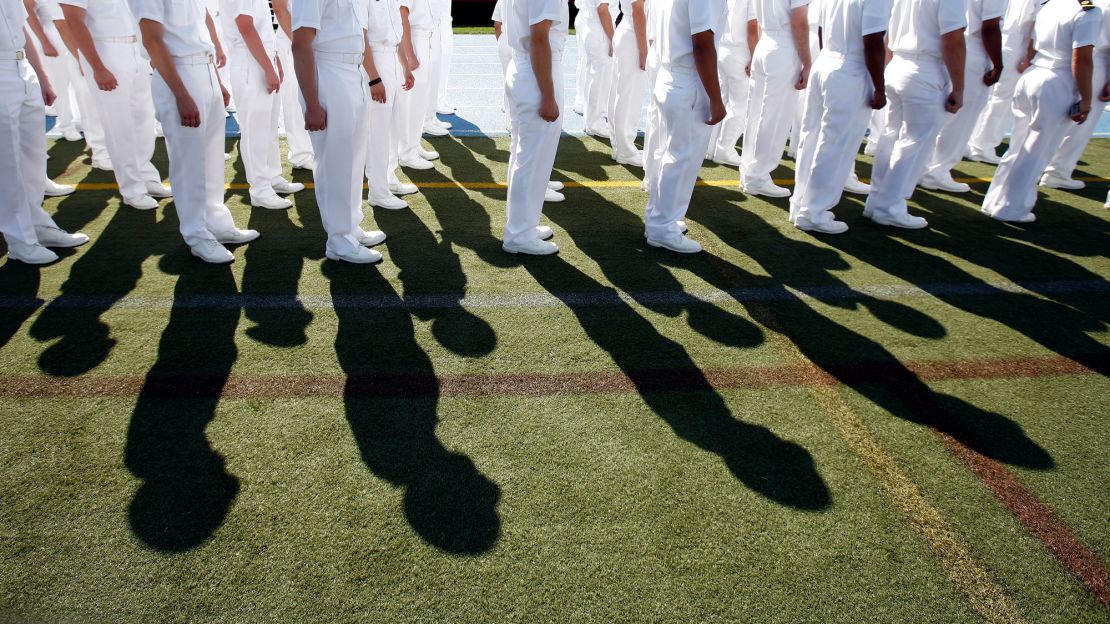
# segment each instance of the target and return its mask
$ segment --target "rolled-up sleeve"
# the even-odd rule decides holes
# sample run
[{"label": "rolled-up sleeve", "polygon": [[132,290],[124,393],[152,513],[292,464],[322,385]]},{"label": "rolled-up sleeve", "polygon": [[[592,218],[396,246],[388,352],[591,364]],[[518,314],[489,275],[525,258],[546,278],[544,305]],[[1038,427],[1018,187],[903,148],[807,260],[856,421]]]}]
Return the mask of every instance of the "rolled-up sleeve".
[{"label": "rolled-up sleeve", "polygon": [[554,24],[561,24],[561,7],[560,0],[545,0],[541,2],[530,2],[529,6],[528,21],[530,27],[545,21],[550,21]]},{"label": "rolled-up sleeve", "polygon": [[292,0],[292,7],[291,29],[296,30],[302,28],[307,28],[319,30],[321,26],[323,9],[322,0]]},{"label": "rolled-up sleeve", "polygon": [[687,5],[691,36],[709,31],[720,32],[721,28],[720,20],[723,7],[720,0],[692,0]]},{"label": "rolled-up sleeve", "polygon": [[889,22],[892,11],[892,0],[869,0],[863,3],[863,9],[861,21],[862,35],[866,36],[887,31],[889,27]]},{"label": "rolled-up sleeve", "polygon": [[969,25],[967,21],[965,0],[940,0],[937,5],[937,17],[940,34],[944,34],[965,28]]},{"label": "rolled-up sleeve", "polygon": [[1096,7],[1092,9],[1081,11],[1077,17],[1073,30],[1073,49],[1096,45],[1099,37],[1099,32],[1102,16],[1102,10]]},{"label": "rolled-up sleeve", "polygon": [[136,21],[147,20],[160,23],[165,23],[165,6],[163,0],[129,0],[129,5]]}]

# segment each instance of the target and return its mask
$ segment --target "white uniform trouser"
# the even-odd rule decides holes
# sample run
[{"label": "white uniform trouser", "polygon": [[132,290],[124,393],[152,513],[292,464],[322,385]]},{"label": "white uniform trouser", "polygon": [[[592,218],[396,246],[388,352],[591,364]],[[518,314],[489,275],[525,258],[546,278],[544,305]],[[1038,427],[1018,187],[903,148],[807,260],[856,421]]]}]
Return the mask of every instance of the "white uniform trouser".
[{"label": "white uniform trouser", "polygon": [[113,165],[114,175],[124,201],[130,201],[147,195],[146,183],[161,184],[162,178],[151,162],[155,146],[155,129],[154,106],[151,95],[151,79],[149,62],[143,59],[137,42],[120,40],[97,40],[95,44],[102,62],[117,80],[118,86],[113,91],[104,91],[97,87],[91,66],[83,60],[82,67],[97,115],[102,125],[108,153]]},{"label": "white uniform trouser", "polygon": [[214,64],[187,64],[198,57],[189,57],[185,59],[175,59],[177,72],[200,112],[200,126],[196,128],[183,127],[175,96],[157,72],[152,81],[152,92],[157,117],[162,125],[169,161],[169,177],[174,190],[174,203],[180,224],[180,231],[186,243],[191,246],[207,240],[215,240],[215,234],[230,231],[235,227],[231,214],[224,202],[225,184],[225,165],[223,156],[225,143],[225,115],[223,99]]},{"label": "white uniform trouser", "polygon": [[277,33],[277,52],[284,71],[284,78],[280,91],[282,112],[288,147],[288,160],[295,165],[301,165],[313,159],[312,145],[305,125],[302,108],[299,100],[300,96],[299,83],[295,73],[290,41],[280,28]]},{"label": "white uniform trouser", "polygon": [[30,38],[39,52],[43,65],[56,94],[57,98],[53,106],[57,115],[53,130],[61,132],[74,130],[75,112],[70,91],[71,77],[67,57],[71,56],[57,32],[56,27],[51,24],[43,23],[43,28],[48,40],[58,53],[55,57],[46,56],[35,37]]},{"label": "white uniform trouser", "polygon": [[[990,90],[987,103],[975,125],[969,144],[970,148],[983,152],[994,152],[1003,139],[1013,119],[1012,106],[1013,94],[1021,74],[1016,69],[1017,64],[1026,51],[1003,49],[1003,70],[998,81]],[[972,76],[965,76],[965,85]]]},{"label": "white uniform trouser", "polygon": [[[442,22],[435,27],[431,34],[429,41],[427,60],[428,68],[427,80],[428,84],[424,92],[424,102],[423,106],[424,116],[421,128],[427,123],[438,120],[436,113],[438,106],[438,88],[441,76],[447,69],[443,67],[442,30]],[[421,64],[426,63],[423,58]]]},{"label": "white uniform trouser", "polygon": [[644,143],[645,162],[644,167],[645,172],[643,186],[644,190],[648,190],[647,180],[654,176],[661,156],[661,143],[659,129],[661,124],[659,108],[654,93],[659,77],[659,65],[657,51],[650,43],[646,66],[646,71],[648,75],[648,82],[650,90],[646,115],[646,123]]},{"label": "white uniform trouser", "polygon": [[371,100],[368,104],[368,125],[369,139],[366,167],[366,174],[369,190],[368,195],[371,201],[392,196],[389,189],[390,173],[397,169],[397,121],[400,115],[400,105],[398,98],[403,80],[403,74],[399,59],[397,46],[373,46],[372,50],[375,65],[386,91],[386,100],[384,104]]},{"label": "white uniform trouser", "polygon": [[755,49],[751,67],[750,103],[744,136],[740,170],[744,184],[771,184],[771,174],[780,163],[790,127],[793,122],[798,99],[794,86],[800,74],[800,62],[790,33],[786,31],[765,31]]},{"label": "white uniform trouser", "polygon": [[412,30],[410,35],[419,66],[413,73],[415,81],[413,88],[407,91],[402,91],[398,97],[401,107],[398,123],[398,155],[400,160],[413,160],[419,156],[420,143],[427,107],[430,89],[429,78],[432,31]]},{"label": "white uniform trouser", "polygon": [[968,149],[968,142],[989,97],[989,88],[984,83],[982,78],[985,72],[992,66],[985,53],[981,37],[976,36],[967,38],[967,51],[965,67],[965,85],[963,106],[955,115],[946,115],[944,125],[938,136],[926,174],[941,179],[950,175],[950,171],[960,162]]},{"label": "white uniform trouser", "polygon": [[645,93],[648,86],[646,71],[640,69],[639,48],[631,17],[627,16],[616,29],[614,39],[615,77],[614,96],[609,114],[611,141],[615,158],[632,158],[638,153],[634,143],[636,136]]},{"label": "white uniform trouser", "polygon": [[96,161],[107,160],[108,156],[104,132],[99,116],[93,103],[91,89],[96,89],[95,84],[90,88],[88,81],[81,79],[82,71],[79,60],[70,55],[66,60],[69,65],[70,75],[78,77],[70,82],[77,100],[81,118],[82,131],[87,145],[91,152],[92,159]]},{"label": "white uniform trouser", "polygon": [[[514,53],[506,79],[506,87],[512,128],[507,182],[506,221],[504,243],[521,244],[538,239],[536,228],[539,224],[544,200],[556,155],[562,126],[562,115],[554,122],[546,122],[538,115],[542,98],[527,54]],[[561,68],[561,56],[553,51],[552,61],[554,70],[552,74],[556,99],[562,113],[563,95],[563,78]]]},{"label": "white uniform trouser", "polygon": [[609,54],[610,42],[600,23],[591,21],[586,40],[587,71],[585,86],[584,109],[585,126],[587,130],[602,130],[605,126],[605,115],[607,111],[615,60]]},{"label": "white uniform trouser", "polygon": [[833,221],[832,210],[840,201],[845,181],[851,173],[860,142],[869,122],[871,109],[868,104],[874,91],[863,58],[848,58],[825,50],[818,58],[810,77],[797,157],[795,189],[791,198],[790,220],[796,224],[800,216],[815,224]]},{"label": "white uniform trouser", "polygon": [[927,166],[935,145],[936,137],[945,121],[944,103],[948,95],[949,85],[947,74],[939,57],[926,57],[910,58],[897,54],[886,67],[885,76],[889,112],[884,134],[880,137],[872,173],[871,190],[866,203],[865,213],[892,216],[906,214],[909,208],[906,203]]},{"label": "white uniform trouser", "polygon": [[440,70],[435,100],[438,106],[447,106],[447,95],[448,79],[453,59],[454,42],[453,19],[449,12],[442,17],[440,26],[441,56]]},{"label": "white uniform trouser", "polygon": [[310,132],[316,159],[314,174],[315,194],[324,229],[328,236],[327,248],[337,254],[349,254],[359,247],[360,225],[363,219],[362,204],[362,187],[365,173],[369,127],[367,86],[361,62],[348,62],[349,58],[362,55],[347,55],[341,60],[338,56],[317,52],[315,58],[320,103],[327,113],[326,130]]},{"label": "white uniform trouser", "polygon": [[1066,135],[1047,168],[1046,172],[1064,178],[1070,178],[1097,126],[1105,108],[1102,102],[1097,100],[1097,96],[1110,77],[1107,70],[1110,63],[1110,53],[1097,54],[1094,58],[1092,82],[1092,92],[1094,99],[1091,110],[1086,121],[1082,124],[1071,125]]},{"label": "white uniform trouser", "polygon": [[0,168],[0,232],[8,242],[15,241],[35,245],[38,240],[34,230],[34,226],[55,226],[54,222],[42,208],[44,195],[43,178],[46,162],[46,142],[43,130],[45,108],[38,79],[28,62],[10,59],[0,60]]},{"label": "white uniform trouser", "polygon": [[[277,131],[281,103],[278,94],[268,92],[264,71],[245,45],[235,45],[230,52],[231,77],[234,90],[238,95],[236,103],[236,118],[239,124],[241,133],[239,148],[252,198],[262,198],[274,194],[273,184],[282,181],[282,166]],[[266,51],[270,58],[274,57],[273,51]]]},{"label": "white uniform trouser", "polygon": [[1066,112],[1079,97],[1069,68],[1051,69],[1033,66],[1023,74],[1015,90],[1013,109],[1015,120],[1009,147],[998,167],[984,200],[983,212],[1000,219],[1013,220],[1023,217],[1032,211],[1036,202],[1038,181],[1068,130],[1075,125]]},{"label": "white uniform trouser", "polygon": [[576,32],[576,43],[577,57],[574,108],[584,111],[585,105],[586,84],[589,70],[588,58],[586,50],[586,43],[589,32],[589,21],[587,11],[579,10],[574,21],[574,25]]},{"label": "white uniform trouser", "polygon": [[661,66],[653,93],[659,112],[659,163],[647,181],[649,197],[645,215],[645,231],[648,238],[658,240],[682,234],[676,222],[685,217],[702,163],[705,150],[712,128],[704,122],[710,115],[709,99],[696,71],[675,71]]},{"label": "white uniform trouser", "polygon": [[721,158],[730,151],[735,155],[737,144],[745,129],[746,124],[750,80],[744,69],[750,64],[751,55],[746,43],[740,46],[721,46],[719,50],[718,71],[727,111],[725,119],[713,129],[707,154],[710,158]]}]

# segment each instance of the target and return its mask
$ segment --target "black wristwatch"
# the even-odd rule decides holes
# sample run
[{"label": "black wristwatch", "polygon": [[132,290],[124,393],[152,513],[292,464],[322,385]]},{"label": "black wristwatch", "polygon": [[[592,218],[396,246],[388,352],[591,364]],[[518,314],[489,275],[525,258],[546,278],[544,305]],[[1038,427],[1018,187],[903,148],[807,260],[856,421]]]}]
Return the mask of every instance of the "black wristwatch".
[{"label": "black wristwatch", "polygon": [[382,83],[382,78],[378,77],[378,78],[373,79],[368,82],[368,86],[372,87],[377,85],[378,84]]}]

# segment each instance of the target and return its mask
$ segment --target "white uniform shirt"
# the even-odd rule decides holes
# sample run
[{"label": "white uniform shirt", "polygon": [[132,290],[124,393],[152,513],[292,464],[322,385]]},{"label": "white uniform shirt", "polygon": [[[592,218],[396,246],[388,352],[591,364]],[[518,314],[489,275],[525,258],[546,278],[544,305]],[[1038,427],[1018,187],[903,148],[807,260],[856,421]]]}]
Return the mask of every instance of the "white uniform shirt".
[{"label": "white uniform shirt", "polygon": [[725,0],[663,0],[658,3],[658,38],[655,43],[657,48],[660,65],[669,70],[695,70],[694,54],[692,36],[712,30],[717,44],[722,36],[725,17]]},{"label": "white uniform shirt", "polygon": [[1023,56],[1026,50],[1026,43],[1030,38],[1037,11],[1039,10],[1041,0],[1009,0],[1002,22],[1003,38],[1003,49],[1013,54],[1018,54]]},{"label": "white uniform shirt", "polygon": [[367,4],[369,11],[367,34],[367,40],[371,45],[380,46],[395,46],[400,44],[403,33],[403,26],[400,14],[400,6],[397,0],[368,0]]},{"label": "white uniform shirt", "polygon": [[1094,8],[1084,10],[1076,0],[1049,0],[1038,12],[1033,34],[1033,44],[1036,51],[1033,64],[1039,67],[1052,68],[1071,68],[1073,49],[1096,45],[1100,32],[1102,15],[1100,9]]},{"label": "white uniform shirt", "polygon": [[527,55],[530,49],[531,27],[541,22],[551,20],[552,24],[549,33],[550,46],[554,55],[561,55],[567,35],[569,23],[569,4],[564,0],[506,0],[503,9],[504,14],[503,33],[514,53]]},{"label": "white uniform shirt", "polygon": [[16,52],[23,51],[26,42],[23,29],[27,19],[27,14],[23,3],[19,0],[0,0],[0,49],[4,54],[5,60],[12,60]]},{"label": "white uniform shirt", "polygon": [[400,0],[400,5],[409,10],[409,19],[410,29],[417,30],[431,31],[435,28],[436,22],[432,14],[430,3],[433,0]]},{"label": "white uniform shirt", "polygon": [[[610,0],[586,0],[585,4],[589,5],[588,16],[591,21],[591,26],[595,26],[600,29],[601,27],[601,23],[600,16],[598,12],[600,6],[605,4],[608,8],[611,4]],[[611,13],[610,16],[614,23],[616,15],[614,14],[610,8]]]},{"label": "white uniform shirt", "polygon": [[199,55],[215,55],[215,49],[206,25],[206,9],[200,0],[129,0],[131,9],[135,19],[140,21],[145,19],[163,24],[163,41],[171,56],[179,57]]},{"label": "white uniform shirt", "polygon": [[[632,16],[632,6],[636,0],[619,0],[618,6],[620,13],[624,15],[624,20],[628,20],[630,25],[633,23],[631,22]],[[609,6],[612,6],[612,1]],[[614,18],[615,20],[615,13]]]},{"label": "white uniform shirt", "polygon": [[57,0],[35,0],[34,5],[34,11],[47,37],[52,40],[52,43],[61,41],[55,23],[56,20],[63,20],[64,16]]},{"label": "white uniform shirt", "polygon": [[451,6],[450,4],[450,0],[428,0],[429,11],[434,21],[438,23],[442,21],[444,17],[450,15]]},{"label": "white uniform shirt", "polygon": [[126,0],[60,0],[60,4],[68,5],[80,8],[86,11],[85,24],[94,39],[113,37],[124,37],[132,35],[138,35],[137,22]]},{"label": "white uniform shirt", "polygon": [[862,59],[864,55],[863,36],[881,33],[887,30],[893,6],[892,0],[822,0],[822,8],[819,21],[822,32],[824,51],[838,54],[851,59]]},{"label": "white uniform shirt", "polygon": [[492,21],[504,24],[504,19],[503,0],[496,0],[492,13],[491,17],[491,21]]},{"label": "white uniform shirt", "polygon": [[[1094,0],[1094,4],[1102,10],[1101,28],[1099,37],[1094,52],[1096,56],[1110,56],[1110,0]],[[1095,80],[1097,85],[1098,78],[1096,75]],[[1097,97],[1097,88],[1095,94]]]},{"label": "white uniform shirt", "polygon": [[[968,24],[966,32],[968,37],[977,37],[981,35],[983,21],[1002,17],[1005,13],[1007,4],[1006,0],[969,0],[967,4],[967,18]],[[978,43],[980,51],[982,49],[982,45]]]},{"label": "white uniform shirt", "polygon": [[750,16],[750,8],[751,0],[727,0],[727,15],[724,26],[721,41],[721,46],[738,47],[748,47],[748,23],[754,16]]},{"label": "white uniform shirt", "polygon": [[365,30],[368,11],[363,0],[292,0],[292,31],[302,28],[311,28],[317,31],[313,43],[313,50],[318,52],[359,54],[365,51]]},{"label": "white uniform shirt", "polygon": [[808,5],[810,0],[754,0],[751,7],[752,15],[758,22],[761,32],[790,31],[790,13],[793,9]]},{"label": "white uniform shirt", "polygon": [[941,35],[967,27],[966,0],[898,0],[893,9],[888,34],[889,46],[892,52],[911,55],[918,54],[941,58]]},{"label": "white uniform shirt", "polygon": [[223,21],[223,37],[227,39],[229,47],[246,45],[236,23],[236,18],[243,15],[251,17],[254,26],[267,52],[272,54],[276,45],[276,36],[268,0],[220,0],[220,14]]}]

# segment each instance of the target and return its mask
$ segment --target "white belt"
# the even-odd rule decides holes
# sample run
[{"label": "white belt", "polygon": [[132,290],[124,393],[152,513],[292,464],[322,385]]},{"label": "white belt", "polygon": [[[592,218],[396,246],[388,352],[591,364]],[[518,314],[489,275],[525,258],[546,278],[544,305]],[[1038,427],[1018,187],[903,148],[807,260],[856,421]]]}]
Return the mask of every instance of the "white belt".
[{"label": "white belt", "polygon": [[1063,59],[1055,61],[1051,61],[1044,59],[1035,59],[1031,64],[1034,68],[1035,67],[1057,71],[1062,70],[1069,70],[1071,67],[1071,59]]},{"label": "white belt", "polygon": [[894,56],[910,60],[925,60],[939,63],[943,61],[943,59],[939,55],[927,53],[916,53],[912,52],[894,51]]},{"label": "white belt", "polygon": [[395,52],[399,46],[398,44],[374,43],[370,43],[370,48],[375,51],[384,51]]},{"label": "white belt", "polygon": [[346,64],[357,65],[362,65],[364,58],[364,53],[347,53],[320,51],[314,51],[315,56],[323,60],[327,60]]},{"label": "white belt", "polygon": [[414,28],[410,30],[412,35],[431,37],[435,34],[433,30],[417,29]]},{"label": "white belt", "polygon": [[674,75],[699,76],[697,69],[692,67],[678,66],[673,66],[666,64],[662,64],[659,68],[660,72],[665,72]]},{"label": "white belt", "polygon": [[19,51],[7,51],[0,53],[0,60],[11,61],[21,61],[25,59],[25,52],[21,50]]},{"label": "white belt", "polygon": [[109,37],[98,37],[94,38],[94,42],[113,43],[136,43],[138,38],[134,35],[129,36]]},{"label": "white belt", "polygon": [[214,57],[210,54],[195,54],[197,55],[181,56],[174,56],[173,59],[175,65],[184,66],[193,66],[214,64]]}]

